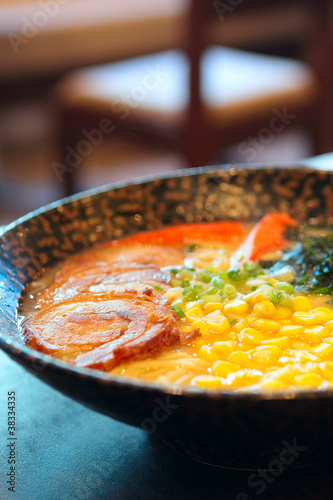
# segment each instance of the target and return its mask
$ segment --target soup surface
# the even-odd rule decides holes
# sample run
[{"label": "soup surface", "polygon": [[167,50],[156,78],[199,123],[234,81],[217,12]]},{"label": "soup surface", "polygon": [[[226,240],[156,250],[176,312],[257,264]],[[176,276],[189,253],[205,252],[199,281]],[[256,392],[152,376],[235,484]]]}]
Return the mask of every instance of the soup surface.
[{"label": "soup surface", "polygon": [[182,225],[145,233],[99,246],[68,259],[39,281],[32,284],[29,291],[34,300],[24,304],[25,316],[20,325],[22,336],[29,346],[78,366],[103,370],[109,373],[155,381],[211,389],[246,391],[292,388],[327,388],[333,385],[333,313],[331,291],[333,279],[333,258],[331,237],[323,235],[320,229],[312,229],[307,236],[294,219],[282,213],[266,215],[249,233],[247,226],[237,222],[220,222]]}]

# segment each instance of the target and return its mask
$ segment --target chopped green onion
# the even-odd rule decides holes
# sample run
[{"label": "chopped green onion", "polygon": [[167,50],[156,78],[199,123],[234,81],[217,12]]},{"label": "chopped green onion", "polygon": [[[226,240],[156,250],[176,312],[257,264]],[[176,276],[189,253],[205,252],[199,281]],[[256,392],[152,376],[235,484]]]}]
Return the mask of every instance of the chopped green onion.
[{"label": "chopped green onion", "polygon": [[274,291],[272,294],[271,299],[270,299],[273,304],[277,306],[281,304],[281,299],[282,301],[285,299],[282,299],[283,295],[282,291]]},{"label": "chopped green onion", "polygon": [[236,269],[230,269],[232,270],[228,271],[227,275],[229,279],[234,281],[239,279],[240,277],[240,269],[238,268],[234,268]]},{"label": "chopped green onion", "polygon": [[211,281],[214,276],[214,274],[207,271],[208,270],[202,271],[204,270],[200,270],[196,272],[195,276],[196,280],[200,281],[207,284],[211,282]]},{"label": "chopped green onion", "polygon": [[204,293],[208,295],[213,295],[217,293],[218,289],[215,287],[211,287],[207,289],[207,291],[206,289]]},{"label": "chopped green onion", "polygon": [[174,307],[173,305],[173,310],[178,314],[179,318],[185,318],[185,315],[183,311],[180,307],[175,305]]},{"label": "chopped green onion", "polygon": [[210,273],[206,271],[203,275],[201,281],[202,281],[207,284],[211,282],[212,277],[211,273]]},{"label": "chopped green onion", "polygon": [[193,277],[191,271],[187,268],[183,268],[179,271],[178,276],[179,278],[183,280],[190,279]]},{"label": "chopped green onion", "polygon": [[223,292],[223,296],[228,299],[232,299],[236,297],[237,296],[237,292],[236,288],[232,285],[230,284],[226,284],[224,287]]},{"label": "chopped green onion", "polygon": [[224,284],[225,283],[223,279],[217,276],[212,279],[211,284],[213,287],[222,288],[223,288]]},{"label": "chopped green onion", "polygon": [[267,283],[267,285],[263,287],[262,292],[266,300],[273,301],[274,299],[274,290],[272,286],[269,286]]},{"label": "chopped green onion", "polygon": [[292,297],[283,291],[280,291],[279,294],[281,294],[279,298],[280,300],[278,305],[282,307],[286,307],[292,309],[293,309],[294,305],[294,301]]},{"label": "chopped green onion", "polygon": [[280,282],[275,285],[275,287],[279,290],[281,290],[285,292],[289,295],[293,294],[294,292],[294,286],[287,282]]},{"label": "chopped green onion", "polygon": [[219,295],[203,295],[200,300],[201,303],[205,305],[205,304],[212,303],[221,303],[222,301],[222,297]]},{"label": "chopped green onion", "polygon": [[183,290],[183,295],[186,301],[198,300],[200,294],[203,290],[202,286],[198,285],[194,285],[186,287]]}]

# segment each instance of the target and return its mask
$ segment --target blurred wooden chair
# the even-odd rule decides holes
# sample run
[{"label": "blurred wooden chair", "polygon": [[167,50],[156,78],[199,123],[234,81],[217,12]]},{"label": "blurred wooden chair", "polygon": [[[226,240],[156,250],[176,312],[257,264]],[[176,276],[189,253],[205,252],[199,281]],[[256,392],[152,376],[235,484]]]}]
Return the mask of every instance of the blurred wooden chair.
[{"label": "blurred wooden chair", "polygon": [[[246,140],[255,130],[260,135],[252,139],[265,144],[290,124],[303,123],[313,126],[316,106],[320,92],[320,85],[315,75],[307,65],[300,61],[211,45],[212,35],[207,29],[211,4],[206,0],[192,0],[188,18],[188,46],[182,51],[168,51],[73,72],[60,81],[55,92],[59,115],[60,138],[59,145],[60,153],[57,173],[64,178],[65,193],[69,194],[75,191],[75,177],[80,173],[69,157],[69,150],[79,158],[87,142],[94,147],[102,138],[115,136],[119,131],[130,131],[148,144],[179,150],[186,158],[188,166],[196,166],[213,162],[218,150],[242,140],[238,147],[250,150],[257,145]],[[220,24],[221,32],[228,21],[227,16]],[[272,3],[256,0],[257,5]]]}]

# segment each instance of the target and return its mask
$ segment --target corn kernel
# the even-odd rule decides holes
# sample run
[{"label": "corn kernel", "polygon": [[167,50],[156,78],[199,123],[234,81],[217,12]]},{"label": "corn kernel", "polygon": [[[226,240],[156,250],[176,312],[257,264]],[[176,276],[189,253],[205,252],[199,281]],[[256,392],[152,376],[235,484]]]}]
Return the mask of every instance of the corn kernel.
[{"label": "corn kernel", "polygon": [[281,355],[282,353],[282,351],[280,347],[276,346],[258,346],[256,347],[250,351],[249,350],[249,354],[251,354],[255,352],[258,352],[269,349],[271,351],[275,353],[277,354],[275,355]]},{"label": "corn kernel", "polygon": [[318,387],[322,382],[322,378],[319,374],[313,373],[307,373],[299,375],[298,374],[295,378],[296,384],[302,387]]},{"label": "corn kernel", "polygon": [[290,348],[294,350],[308,350],[310,347],[309,343],[304,341],[295,340],[291,339]]},{"label": "corn kernel", "polygon": [[262,291],[259,291],[252,297],[250,302],[252,307],[253,307],[258,303],[265,300],[265,297]]},{"label": "corn kernel", "polygon": [[331,382],[333,381],[333,361],[327,361],[324,363],[323,370],[323,375],[325,379]]},{"label": "corn kernel", "polygon": [[291,325],[292,323],[292,321],[288,319],[284,320],[279,320],[280,325],[282,326],[287,325]]},{"label": "corn kernel", "polygon": [[235,351],[230,354],[228,359],[230,362],[240,366],[244,366],[248,365],[250,360],[250,357],[246,352],[238,350],[236,351]]},{"label": "corn kernel", "polygon": [[332,354],[333,350],[333,345],[328,343],[323,343],[318,346],[312,348],[311,351],[313,353],[318,356],[319,356],[320,359],[322,359],[331,354]]},{"label": "corn kernel", "polygon": [[261,388],[271,390],[269,389],[275,390],[279,390],[285,388],[285,385],[281,380],[272,378],[267,380],[266,380],[261,383]]},{"label": "corn kernel", "polygon": [[200,307],[196,306],[195,306],[185,312],[186,319],[191,323],[203,317],[204,315],[204,313]]},{"label": "corn kernel", "polygon": [[257,316],[261,318],[271,318],[275,317],[276,308],[275,307],[269,300],[264,300],[262,301],[257,303],[253,308],[253,313]]},{"label": "corn kernel", "polygon": [[318,317],[316,317],[314,313],[311,311],[305,312],[299,311],[301,312],[295,312],[293,316],[293,319],[295,323],[303,326],[311,326],[318,325],[319,323]]},{"label": "corn kernel", "polygon": [[326,323],[327,322],[333,320],[333,310],[326,307],[322,307],[314,309],[313,308],[312,312],[318,319],[320,324]]},{"label": "corn kernel", "polygon": [[223,386],[223,382],[221,378],[216,376],[210,375],[200,375],[195,377],[191,382],[198,386],[204,388],[220,388]]},{"label": "corn kernel", "polygon": [[253,314],[248,314],[246,320],[247,318],[248,326],[253,326],[255,322],[256,321],[259,319]]},{"label": "corn kernel", "polygon": [[234,341],[236,341],[236,343],[238,339],[237,334],[236,332],[232,331],[228,333],[228,339]]},{"label": "corn kernel", "polygon": [[257,363],[269,366],[270,365],[274,365],[282,354],[282,350],[276,346],[273,346],[269,347],[261,348],[261,350],[257,350],[256,352],[251,351],[251,356],[253,360]]},{"label": "corn kernel", "polygon": [[228,386],[235,387],[239,386],[240,387],[252,385],[257,383],[262,375],[262,372],[254,369],[244,369],[233,373],[230,373],[227,377],[227,382]]},{"label": "corn kernel", "polygon": [[307,297],[302,296],[298,296],[294,298],[294,310],[297,312],[306,312],[310,311],[313,307],[312,303],[311,302]]},{"label": "corn kernel", "polygon": [[248,306],[246,302],[242,300],[234,300],[233,301],[226,304],[224,308],[224,313],[227,314],[235,314],[239,315],[246,314],[248,311]]},{"label": "corn kernel", "polygon": [[282,325],[280,329],[280,334],[284,336],[293,337],[300,337],[302,338],[304,327],[300,325]]},{"label": "corn kernel", "polygon": [[223,311],[224,307],[225,306],[221,303],[208,303],[204,305],[204,311],[207,315],[208,314],[217,310],[222,311]]},{"label": "corn kernel", "polygon": [[227,355],[234,351],[235,351],[236,346],[236,342],[234,341],[228,340],[230,341],[222,341],[214,342],[211,348],[212,352],[216,355]]},{"label": "corn kernel", "polygon": [[333,320],[329,320],[331,321],[326,322],[325,326],[331,330],[333,330]]},{"label": "corn kernel", "polygon": [[218,356],[213,352],[211,347],[206,345],[203,345],[198,349],[197,356],[201,359],[208,361],[216,361],[218,360]]},{"label": "corn kernel", "polygon": [[213,375],[221,377],[227,377],[228,374],[239,370],[239,366],[233,363],[227,361],[219,360],[221,361],[216,361],[213,365],[212,371]]},{"label": "corn kernel", "polygon": [[314,327],[309,327],[304,329],[303,336],[304,339],[313,344],[319,343],[323,338],[329,336],[330,332],[328,328],[324,326],[312,326]]},{"label": "corn kernel", "polygon": [[244,328],[238,335],[238,337],[239,341],[256,345],[260,344],[265,338],[264,334],[255,329],[251,328]]},{"label": "corn kernel", "polygon": [[317,353],[312,352],[308,350],[302,350],[298,349],[294,351],[294,362],[299,363],[305,363],[318,361],[318,358]]},{"label": "corn kernel", "polygon": [[250,347],[248,343],[242,343],[238,342],[237,346],[237,350],[240,351],[248,352],[249,348]]},{"label": "corn kernel", "polygon": [[225,333],[229,331],[230,329],[230,324],[228,320],[225,316],[222,315],[221,311],[217,310],[209,314],[205,317],[205,322],[208,328],[214,332],[217,333]]},{"label": "corn kernel", "polygon": [[236,320],[236,324],[232,325],[232,328],[233,332],[237,332],[238,333],[242,331],[245,327],[246,328],[250,326],[249,320],[248,322],[247,318],[243,318],[235,317],[236,318],[231,318],[229,319],[234,319]]},{"label": "corn kernel", "polygon": [[202,335],[206,336],[208,335],[210,330],[209,328],[204,321],[200,320],[197,320],[193,322],[192,325],[193,328],[199,328],[200,331]]},{"label": "corn kernel", "polygon": [[281,370],[279,376],[282,382],[288,386],[292,385],[294,382],[295,378],[296,370],[292,368],[287,365]]},{"label": "corn kernel", "polygon": [[269,339],[264,340],[260,343],[263,345],[266,346],[275,346],[285,349],[290,345],[290,340],[287,335],[282,337],[280,337]]},{"label": "corn kernel", "polygon": [[281,326],[279,322],[267,319],[258,319],[253,324],[254,328],[259,330],[265,333],[275,333],[279,331]]},{"label": "corn kernel", "polygon": [[275,313],[275,319],[278,320],[284,320],[288,319],[292,316],[292,312],[289,308],[285,307],[277,307]]}]

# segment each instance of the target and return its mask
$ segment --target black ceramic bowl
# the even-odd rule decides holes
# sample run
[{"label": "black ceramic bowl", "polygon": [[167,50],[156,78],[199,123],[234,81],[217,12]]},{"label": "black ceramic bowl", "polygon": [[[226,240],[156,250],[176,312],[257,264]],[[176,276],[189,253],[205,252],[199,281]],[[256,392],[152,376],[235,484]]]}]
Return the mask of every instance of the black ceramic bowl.
[{"label": "black ceramic bowl", "polygon": [[246,220],[257,220],[267,212],[288,211],[295,219],[331,224],[333,217],[333,173],[296,167],[266,168],[259,166],[244,167],[236,165],[181,171],[171,175],[140,180],[131,184],[119,184],[95,190],[57,202],[22,218],[9,226],[7,230],[0,238],[1,258],[0,275],[1,296],[0,305],[0,346],[11,357],[39,378],[68,396],[106,415],[154,434],[171,446],[191,458],[218,465],[244,468],[298,466],[330,456],[333,450],[333,391],[315,391],[241,394],[219,391],[206,391],[194,388],[165,387],[155,384],[114,377],[94,370],[80,369],[37,352],[25,346],[19,336],[16,316],[25,286],[48,267],[67,256],[95,243],[146,230],[179,223],[237,219]]}]

